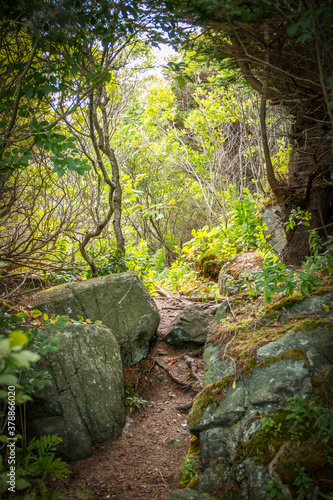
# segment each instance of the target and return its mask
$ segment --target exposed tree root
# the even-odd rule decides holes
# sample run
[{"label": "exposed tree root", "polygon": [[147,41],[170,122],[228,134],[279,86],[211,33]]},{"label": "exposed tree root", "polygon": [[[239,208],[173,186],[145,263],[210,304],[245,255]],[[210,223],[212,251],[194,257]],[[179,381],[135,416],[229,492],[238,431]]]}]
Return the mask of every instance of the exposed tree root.
[{"label": "exposed tree root", "polygon": [[[279,450],[268,465],[268,472],[269,472],[271,476],[275,477],[281,486],[282,486],[282,482],[279,476],[275,470],[274,470],[281,457],[286,449],[290,446],[291,442],[287,442],[281,446]],[[289,500],[293,500],[293,497],[288,487],[284,487],[282,491],[283,495]]]},{"label": "exposed tree root", "polygon": [[166,371],[171,379],[179,385],[185,388],[187,388],[191,387],[191,384],[184,382],[176,377],[169,368],[165,366],[165,365],[155,358],[154,357],[154,362],[161,368]]}]

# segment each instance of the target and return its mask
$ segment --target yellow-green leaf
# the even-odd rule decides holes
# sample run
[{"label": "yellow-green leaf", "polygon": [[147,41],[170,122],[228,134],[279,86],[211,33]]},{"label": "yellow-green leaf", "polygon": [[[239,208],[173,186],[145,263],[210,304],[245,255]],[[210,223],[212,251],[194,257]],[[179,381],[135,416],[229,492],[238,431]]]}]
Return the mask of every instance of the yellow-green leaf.
[{"label": "yellow-green leaf", "polygon": [[28,343],[28,338],[26,334],[19,330],[13,330],[9,335],[10,343],[10,347],[12,348],[18,346],[23,346],[23,345]]},{"label": "yellow-green leaf", "polygon": [[32,315],[33,318],[40,317],[38,316],[42,315],[42,312],[38,310],[34,310],[31,315]]}]

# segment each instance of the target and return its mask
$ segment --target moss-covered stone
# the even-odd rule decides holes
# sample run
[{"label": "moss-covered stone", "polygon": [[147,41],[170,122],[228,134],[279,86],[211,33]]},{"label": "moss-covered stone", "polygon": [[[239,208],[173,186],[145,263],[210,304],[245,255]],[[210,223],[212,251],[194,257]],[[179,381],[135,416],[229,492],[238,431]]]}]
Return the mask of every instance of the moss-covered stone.
[{"label": "moss-covered stone", "polygon": [[299,349],[294,348],[284,352],[277,356],[272,356],[267,358],[258,364],[262,367],[269,365],[267,364],[272,364],[284,359],[292,359],[296,361],[303,360],[304,362],[304,367],[308,368],[309,366],[305,353]]},{"label": "moss-covered stone", "polygon": [[292,329],[295,333],[300,332],[313,331],[321,327],[326,326],[332,326],[333,328],[333,324],[332,321],[326,320],[321,320],[315,319],[311,320],[305,319],[307,320],[300,321],[295,324]]},{"label": "moss-covered stone", "polygon": [[[287,418],[290,413],[282,409],[278,409],[265,416],[274,421],[275,425],[270,431],[260,430],[255,433],[247,444],[239,443],[237,450],[238,455],[238,459],[244,458],[247,454],[266,465],[268,465],[282,444],[290,439],[289,427],[291,425]],[[251,424],[249,420],[248,425]]]},{"label": "moss-covered stone", "polygon": [[[221,344],[221,354],[226,354],[236,361],[238,377],[243,372],[248,376],[251,374],[252,370],[257,364],[255,361],[256,352],[260,348],[283,337],[287,331],[292,330],[302,331],[303,324],[305,332],[311,322],[313,330],[322,326],[333,323],[325,320],[314,320],[309,322],[308,318],[301,321],[291,317],[290,320],[282,324],[276,322],[268,324],[263,324],[255,325],[252,320],[245,320],[236,324],[226,324],[222,326],[212,334],[209,340],[215,345]],[[224,347],[228,342],[230,343],[226,353]],[[297,359],[302,359],[301,353]]]},{"label": "moss-covered stone", "polygon": [[300,290],[296,290],[292,295],[284,297],[276,302],[268,308],[264,316],[266,318],[273,319],[278,318],[281,313],[283,309],[289,309],[294,306],[303,302],[305,298],[314,295],[321,295],[332,292],[333,283],[333,279],[330,277],[321,280],[317,287],[314,287],[313,291],[309,294],[303,295]]},{"label": "moss-covered stone", "polygon": [[201,420],[205,410],[209,404],[214,410],[226,394],[228,388],[232,385],[233,379],[231,376],[223,378],[221,381],[214,382],[206,386],[197,397],[192,407],[188,416],[188,427],[193,427],[199,424]]}]

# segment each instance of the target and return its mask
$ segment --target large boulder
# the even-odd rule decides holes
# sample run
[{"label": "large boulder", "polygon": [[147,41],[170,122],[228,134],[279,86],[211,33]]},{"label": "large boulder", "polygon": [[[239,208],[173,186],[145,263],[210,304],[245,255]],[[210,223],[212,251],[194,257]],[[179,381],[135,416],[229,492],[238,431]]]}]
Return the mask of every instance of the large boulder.
[{"label": "large boulder", "polygon": [[155,336],[159,321],[159,314],[156,306],[148,291],[136,274],[132,271],[123,273],[105,276],[58,286],[37,294],[35,298],[35,306],[40,310],[49,314],[67,315],[71,318],[76,319],[80,316],[93,321],[100,320],[105,325],[111,329],[119,343],[123,365],[128,366],[135,364],[147,355],[151,339]]},{"label": "large boulder", "polygon": [[46,354],[39,360],[37,369],[48,371],[52,377],[52,385],[34,392],[33,401],[28,407],[28,415],[29,427],[34,435],[57,434],[63,439],[63,443],[59,445],[58,452],[68,461],[83,459],[91,455],[92,445],[115,440],[120,436],[125,420],[124,386],[122,372],[122,365],[118,343],[110,329],[102,325],[76,324],[69,324],[63,329],[56,329],[51,335],[60,339],[59,351]]},{"label": "large boulder", "polygon": [[192,304],[176,317],[172,323],[169,332],[164,336],[163,340],[174,347],[182,349],[190,349],[202,346],[206,341],[209,331],[209,327],[215,311],[214,308],[207,307],[197,304]]}]

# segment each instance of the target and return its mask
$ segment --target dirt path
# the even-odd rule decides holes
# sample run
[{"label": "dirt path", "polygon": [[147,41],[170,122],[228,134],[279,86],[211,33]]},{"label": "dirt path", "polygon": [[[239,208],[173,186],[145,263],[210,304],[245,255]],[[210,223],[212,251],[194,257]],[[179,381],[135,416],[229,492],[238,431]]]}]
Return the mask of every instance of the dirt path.
[{"label": "dirt path", "polygon": [[[148,401],[144,406],[128,414],[126,425],[121,437],[117,441],[98,446],[94,449],[92,457],[70,464],[71,476],[55,486],[68,499],[108,499],[127,500],[142,499],[151,500],[155,499],[164,500],[177,487],[180,476],[180,465],[182,458],[188,451],[191,437],[186,425],[187,413],[176,408],[191,402],[197,392],[191,388],[184,388],[172,381],[165,370],[155,364],[155,359],[172,371],[174,375],[185,383],[194,383],[189,374],[189,369],[184,360],[180,359],[169,365],[184,353],[165,344],[162,340],[171,322],[185,304],[177,299],[156,299],[156,303],[161,313],[161,320],[156,339],[152,345],[148,357],[133,367],[125,369],[124,374],[125,382],[130,382],[136,389],[136,395]],[[203,376],[203,366],[201,357],[194,357],[199,369],[199,378]]]}]

